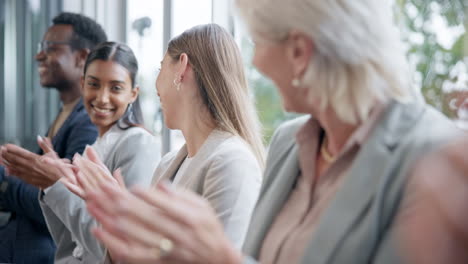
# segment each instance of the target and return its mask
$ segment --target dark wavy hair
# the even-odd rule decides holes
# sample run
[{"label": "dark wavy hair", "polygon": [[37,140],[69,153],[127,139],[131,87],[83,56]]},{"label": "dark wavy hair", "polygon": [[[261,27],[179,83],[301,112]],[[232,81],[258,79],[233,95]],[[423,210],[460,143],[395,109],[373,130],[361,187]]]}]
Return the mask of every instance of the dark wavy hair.
[{"label": "dark wavy hair", "polygon": [[[138,70],[138,62],[132,50],[126,45],[122,43],[112,42],[104,42],[96,46],[88,55],[84,68],[84,74],[86,74],[89,65],[95,60],[110,61],[115,62],[127,69],[130,76],[132,89],[135,89],[136,85],[136,81],[135,81]],[[129,105],[124,115],[119,119],[117,124],[119,128],[125,130],[131,127],[135,127],[136,126],[144,128],[144,122],[138,96],[134,103]]]},{"label": "dark wavy hair", "polygon": [[100,43],[107,41],[107,36],[105,32],[101,26],[97,22],[90,18],[86,16],[79,14],[67,12],[63,12],[52,19],[53,25],[71,25],[73,28],[73,35],[70,41],[72,50],[83,49],[87,49],[91,50]]}]

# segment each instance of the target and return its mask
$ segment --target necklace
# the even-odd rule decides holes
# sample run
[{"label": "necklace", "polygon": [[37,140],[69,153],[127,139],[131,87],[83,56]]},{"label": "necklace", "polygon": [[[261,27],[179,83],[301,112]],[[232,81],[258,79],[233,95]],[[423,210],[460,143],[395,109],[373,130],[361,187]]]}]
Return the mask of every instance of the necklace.
[{"label": "necklace", "polygon": [[329,163],[333,163],[335,161],[336,157],[329,153],[326,147],[328,140],[327,142],[327,137],[325,137],[322,142],[320,151],[321,155],[324,159],[325,161]]}]

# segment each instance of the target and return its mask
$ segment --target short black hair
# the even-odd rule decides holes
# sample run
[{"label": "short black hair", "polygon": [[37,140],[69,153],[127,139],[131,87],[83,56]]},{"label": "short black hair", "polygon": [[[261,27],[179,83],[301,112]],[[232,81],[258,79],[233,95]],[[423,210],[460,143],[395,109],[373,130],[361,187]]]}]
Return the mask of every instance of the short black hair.
[{"label": "short black hair", "polygon": [[87,49],[91,50],[100,43],[107,41],[107,36],[105,32],[101,26],[97,22],[90,18],[86,16],[80,14],[67,12],[63,12],[52,19],[53,25],[71,25],[73,28],[73,35],[71,41],[71,46],[73,50],[82,49]]}]

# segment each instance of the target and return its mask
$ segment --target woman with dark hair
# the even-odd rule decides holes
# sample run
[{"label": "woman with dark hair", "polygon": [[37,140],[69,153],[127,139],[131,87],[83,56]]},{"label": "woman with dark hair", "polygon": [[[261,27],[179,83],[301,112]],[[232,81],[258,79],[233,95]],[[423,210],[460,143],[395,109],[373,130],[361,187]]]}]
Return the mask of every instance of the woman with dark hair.
[{"label": "woman with dark hair", "polygon": [[[246,236],[249,222],[260,190],[262,169],[264,164],[264,149],[261,138],[260,127],[253,100],[250,96],[240,52],[233,37],[223,28],[215,24],[198,25],[187,30],[170,41],[165,55],[161,63],[161,69],[156,81],[156,89],[161,101],[165,124],[169,129],[180,129],[187,143],[178,150],[169,153],[163,157],[154,174],[153,183],[169,181],[175,187],[195,192],[201,196],[223,226],[218,231],[225,234],[236,248],[240,248]],[[70,170],[62,172],[68,180],[67,187],[88,201],[90,193],[101,187],[93,182],[103,182],[117,186],[116,181],[110,179],[110,173],[95,169],[89,169],[85,165],[90,165],[90,161],[85,160],[80,163],[73,162],[82,173],[75,174]],[[161,241],[167,249],[173,245],[173,241],[163,238],[149,238],[151,242],[157,244]],[[108,260],[119,259],[120,252],[109,250]],[[131,194],[120,185],[124,196]],[[133,245],[127,243],[127,250],[131,250]],[[157,248],[151,253],[160,254]],[[88,212],[93,213],[90,206]]]},{"label": "woman with dark hair", "polygon": [[[85,159],[101,160],[100,169],[106,169],[128,176],[120,181],[127,186],[137,184],[146,186],[150,184],[153,172],[160,159],[159,152],[159,147],[154,138],[143,126],[141,114],[136,103],[138,98],[139,88],[135,83],[135,79],[138,69],[138,63],[131,49],[124,44],[112,42],[105,42],[96,47],[89,55],[84,66],[84,75],[81,82],[84,105],[92,121],[98,128],[99,136],[96,142],[85,150]],[[96,263],[103,257],[104,249],[89,231],[91,227],[96,225],[96,221],[89,215],[84,201],[69,191],[61,181],[46,189],[40,197],[41,206],[50,232],[57,246],[55,258],[55,263]],[[43,162],[40,166],[58,177],[63,176],[57,168],[62,162],[56,158],[55,162]],[[39,143],[46,153],[45,157],[56,157],[47,139],[39,138]],[[83,158],[77,155],[73,161],[79,163]]]}]

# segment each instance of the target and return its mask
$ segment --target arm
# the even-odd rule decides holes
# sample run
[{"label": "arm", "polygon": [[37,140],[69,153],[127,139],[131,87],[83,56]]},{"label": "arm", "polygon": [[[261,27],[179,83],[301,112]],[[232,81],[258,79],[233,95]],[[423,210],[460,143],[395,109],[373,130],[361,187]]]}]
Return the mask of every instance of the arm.
[{"label": "arm", "polygon": [[3,210],[26,216],[46,228],[45,222],[37,199],[39,192],[38,188],[26,183],[15,177],[9,177],[5,176],[5,171],[3,166],[0,166],[0,182],[2,183],[2,187],[0,190],[0,206]]},{"label": "arm", "polygon": [[[109,168],[112,172],[118,168],[120,168],[127,188],[136,184],[144,186],[149,186],[151,182],[155,169],[161,158],[160,154],[161,150],[154,137],[145,131],[146,132],[133,134],[119,144],[118,148],[115,154],[113,163],[115,167]],[[141,128],[131,128],[136,129],[142,130]]]},{"label": "arm", "polygon": [[261,184],[261,170],[254,156],[244,152],[231,151],[225,155],[218,155],[208,169],[204,183],[202,196],[207,199],[210,204],[223,225],[226,235],[237,248],[241,248],[245,238],[253,210],[257,200]]},{"label": "arm", "polygon": [[[47,219],[55,219],[53,225],[64,225],[69,233],[79,242],[86,252],[88,252],[98,259],[102,259],[105,250],[91,233],[91,227],[97,226],[96,220],[89,215],[84,201],[78,197],[69,192],[61,183],[57,183],[43,198],[44,204],[54,213],[51,215],[46,215]],[[154,140],[149,139],[150,135],[144,136],[140,134],[134,134],[119,144],[114,154],[114,168],[109,169],[114,170],[121,167],[123,178],[127,185],[140,184],[148,186],[152,177],[154,168],[159,160],[159,149]]]},{"label": "arm", "polygon": [[[15,177],[4,177],[6,187],[3,192],[0,192],[0,203],[2,207],[12,212],[23,215],[41,224],[45,225],[45,221],[42,212],[38,199],[39,189]],[[86,145],[92,143],[95,139],[97,135],[96,128],[91,123],[88,117],[82,121],[74,125],[70,128],[71,132],[66,142],[66,148],[65,155],[61,157],[71,159],[75,153],[82,153]],[[0,174],[4,176],[3,166]],[[36,173],[34,177],[41,177]],[[48,178],[46,175],[41,178]]]},{"label": "arm", "polygon": [[61,157],[59,158],[65,158],[71,160],[76,153],[82,154],[86,146],[86,145],[90,145],[94,143],[98,135],[96,127],[92,124],[88,117],[84,119],[73,127],[70,134],[67,139],[66,143],[66,148]]}]

